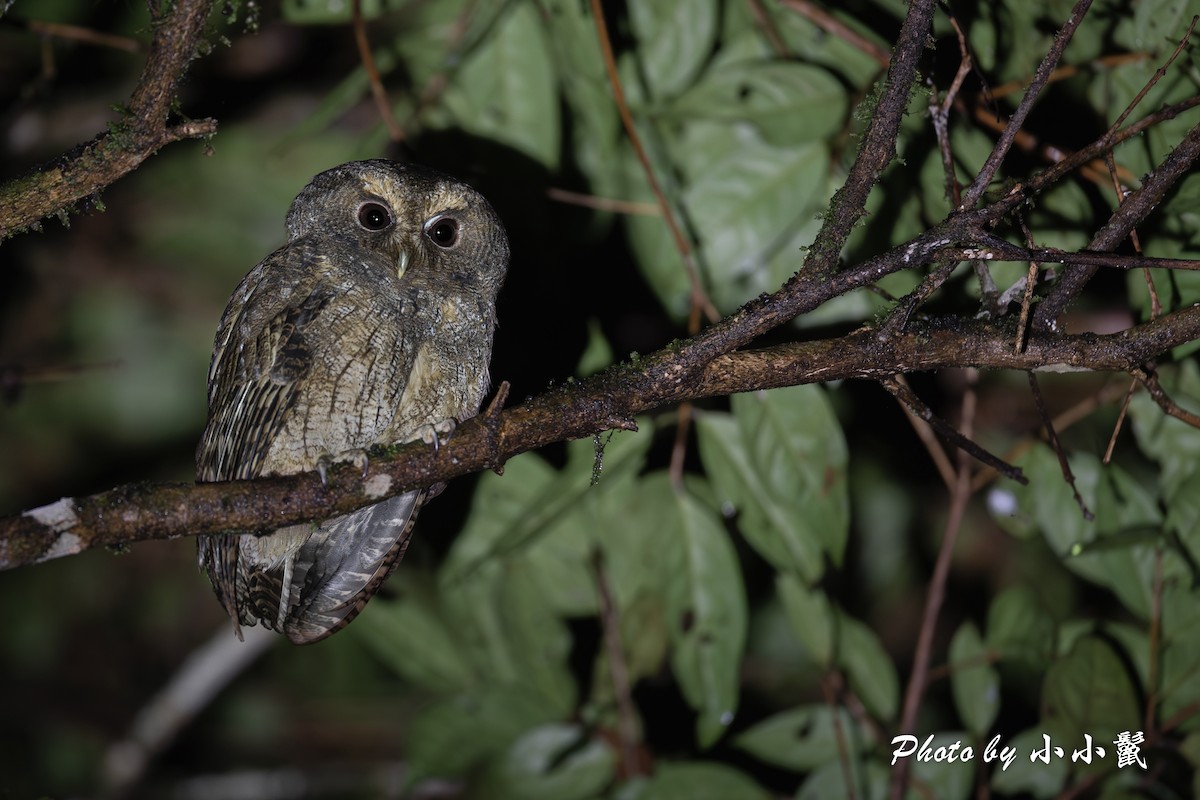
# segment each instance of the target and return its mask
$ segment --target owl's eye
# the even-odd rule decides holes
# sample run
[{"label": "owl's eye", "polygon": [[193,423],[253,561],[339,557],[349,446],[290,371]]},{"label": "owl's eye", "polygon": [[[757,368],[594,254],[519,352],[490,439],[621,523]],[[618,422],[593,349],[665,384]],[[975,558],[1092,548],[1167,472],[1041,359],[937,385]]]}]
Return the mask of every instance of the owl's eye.
[{"label": "owl's eye", "polygon": [[391,214],[387,208],[378,202],[366,202],[359,207],[357,216],[359,225],[369,231],[379,231],[388,227],[392,222]]},{"label": "owl's eye", "polygon": [[438,246],[444,248],[452,247],[458,241],[459,233],[458,223],[451,217],[443,217],[433,220],[426,228],[426,235]]}]

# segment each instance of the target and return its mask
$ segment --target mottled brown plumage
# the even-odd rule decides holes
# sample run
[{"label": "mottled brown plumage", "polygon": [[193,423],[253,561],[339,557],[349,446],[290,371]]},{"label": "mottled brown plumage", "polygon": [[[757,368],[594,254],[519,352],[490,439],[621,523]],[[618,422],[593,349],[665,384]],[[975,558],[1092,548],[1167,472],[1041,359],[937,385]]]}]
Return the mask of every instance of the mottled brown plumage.
[{"label": "mottled brown plumage", "polygon": [[[253,269],[234,292],[218,327],[208,383],[209,421],[197,450],[198,481],[218,481],[323,469],[332,459],[362,459],[368,446],[429,438],[435,428],[476,415],[488,385],[496,296],[505,275],[509,251],[502,223],[485,199],[467,185],[433,171],[395,162],[377,160],[348,163],[317,175],[294,201],[287,216],[288,242]],[[264,536],[231,533],[200,538],[199,561],[236,626],[262,624],[301,644],[316,641],[347,625],[402,558],[416,514],[432,490],[413,491],[323,523],[290,526]]]}]

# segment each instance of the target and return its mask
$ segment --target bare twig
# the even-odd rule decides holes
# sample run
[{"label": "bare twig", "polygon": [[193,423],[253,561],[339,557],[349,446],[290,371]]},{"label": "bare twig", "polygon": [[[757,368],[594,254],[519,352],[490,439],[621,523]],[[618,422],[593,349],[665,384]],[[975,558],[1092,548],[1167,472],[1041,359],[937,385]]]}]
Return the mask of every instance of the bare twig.
[{"label": "bare twig", "polygon": [[997,143],[972,183],[964,193],[962,204],[958,207],[963,210],[974,207],[982,197],[1007,154],[1017,133],[1023,126],[1028,115],[1050,77],[1062,54],[1090,7],[1092,0],[1077,0],[1066,22],[1060,30],[1034,76],[1026,92]]},{"label": "bare twig", "polygon": [[850,748],[841,724],[840,706],[837,697],[845,683],[839,673],[833,672],[823,676],[820,682],[820,686],[825,703],[830,712],[839,762],[841,768],[844,786],[847,792],[847,800],[856,800],[855,783],[852,772],[853,766],[853,754]]},{"label": "bare twig", "polygon": [[392,143],[399,143],[405,141],[405,132],[395,117],[371,49],[361,8],[362,0],[351,0],[351,20],[358,54],[367,76],[373,99],[380,117],[386,125]]},{"label": "bare twig", "polygon": [[828,33],[845,41],[869,56],[885,69],[889,66],[891,54],[887,50],[861,35],[822,8],[806,0],[782,0],[782,4],[804,17]]},{"label": "bare twig", "polygon": [[[1015,345],[1015,349],[1018,353],[1024,348],[1034,292],[1042,264],[1037,259],[1030,259],[1027,273],[1026,282],[1021,305],[1021,310],[1018,321]],[[1034,249],[1032,234],[1029,230],[1022,214],[1019,218],[1020,226],[1030,250]]]},{"label": "bare twig", "polygon": [[773,51],[778,57],[785,58],[790,55],[789,48],[779,32],[772,18],[761,0],[746,0],[747,4],[750,9],[756,24],[771,47]]},{"label": "bare twig", "polygon": [[608,661],[618,713],[618,733],[623,778],[629,778],[644,773],[637,751],[641,740],[637,712],[632,697],[632,688],[629,678],[625,653],[621,638],[619,614],[611,592],[603,562],[603,553],[597,549],[593,554],[592,563],[600,606],[599,618],[603,629]]},{"label": "bare twig", "polygon": [[1155,372],[1145,369],[1138,368],[1130,371],[1134,376],[1147,390],[1151,397],[1166,414],[1181,420],[1191,426],[1200,428],[1200,416],[1177,405],[1162,388]]},{"label": "bare twig", "polygon": [[1059,462],[1064,481],[1071,489],[1075,500],[1084,519],[1090,521],[1094,520],[1094,515],[1087,506],[1078,489],[1075,477],[1070,467],[1068,459],[1044,402],[1036,376],[1033,372],[1028,372],[1028,379],[1032,394],[1037,408],[1042,419],[1048,442]]},{"label": "bare twig", "polygon": [[[1182,176],[1189,172],[1200,153],[1200,123],[1192,128],[1180,143],[1146,179],[1141,189],[1128,197],[1114,212],[1104,227],[1095,236],[1087,249],[1097,251],[1110,251],[1116,248],[1135,226],[1162,202],[1166,194]],[[1067,305],[1082,289],[1095,273],[1098,267],[1077,265],[1064,269],[1053,291],[1043,300],[1034,316],[1034,326],[1043,328],[1052,327]]]},{"label": "bare twig", "polygon": [[34,226],[48,216],[68,213],[79,203],[93,196],[139,166],[146,159],[167,144],[184,139],[208,136],[216,132],[216,121],[211,119],[188,121],[171,126],[168,122],[179,84],[188,64],[198,53],[206,23],[214,0],[178,0],[160,14],[151,7],[155,19],[154,32],[144,70],[129,100],[127,112],[111,132],[102,134],[80,148],[77,153],[35,173],[0,186],[0,241],[20,230]]},{"label": "bare twig", "polygon": [[[897,396],[897,389],[893,393],[922,443],[928,452],[948,490],[952,490],[956,479],[955,468],[938,440],[931,424],[919,415],[907,404]],[[881,381],[887,387],[902,386],[911,393],[911,389],[902,375],[896,375]]]},{"label": "bare twig", "polygon": [[[1118,386],[1110,381],[1102,390],[1091,396],[1084,399],[1052,418],[1055,430],[1064,431],[1092,414],[1099,408],[1112,402],[1119,397],[1122,391]],[[1028,436],[1004,454],[1004,459],[1008,462],[1014,462],[1040,439],[1034,436]],[[990,468],[984,468],[977,473],[972,483],[972,491],[977,492],[998,477],[998,473]]]},{"label": "bare twig", "polygon": [[672,206],[661,186],[649,157],[643,145],[624,94],[604,16],[601,0],[591,0],[591,9],[615,102],[624,128],[657,202],[682,261],[690,283],[693,314],[689,326],[692,334],[699,330],[696,312],[702,310],[711,322],[716,322],[720,315],[702,287],[691,247],[677,220]]},{"label": "bare twig", "polygon": [[1021,470],[987,451],[972,440],[968,434],[959,431],[952,425],[935,414],[907,385],[897,381],[883,381],[883,386],[909,408],[914,415],[928,423],[940,435],[947,439],[962,452],[997,470],[1002,474],[1024,485],[1028,482]]},{"label": "bare twig", "polygon": [[86,44],[134,53],[143,52],[143,45],[135,39],[94,30],[89,28],[63,23],[34,20],[13,20],[6,19],[5,23],[25,27],[34,32],[44,36],[80,42]]},{"label": "bare twig", "polygon": [[[960,452],[957,479],[951,495],[951,503],[938,555],[930,582],[910,675],[906,690],[898,731],[902,733],[913,733],[917,714],[927,683],[934,635],[944,598],[954,549],[971,492],[970,464],[965,452]],[[975,412],[975,396],[972,377],[963,395],[961,416],[964,436],[970,438]],[[891,798],[898,800],[904,796],[908,778],[909,759],[903,759],[892,772]]]},{"label": "bare twig", "polygon": [[652,216],[662,216],[661,208],[658,204],[597,197],[592,195],[583,194],[550,186],[546,191],[548,197],[559,202],[575,205],[601,211],[609,211],[622,214]]}]

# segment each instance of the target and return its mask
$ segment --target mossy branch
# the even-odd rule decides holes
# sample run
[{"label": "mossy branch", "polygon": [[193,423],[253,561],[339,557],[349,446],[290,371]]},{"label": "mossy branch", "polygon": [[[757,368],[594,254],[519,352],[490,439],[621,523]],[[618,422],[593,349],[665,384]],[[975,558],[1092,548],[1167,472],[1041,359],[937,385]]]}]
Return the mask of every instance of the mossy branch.
[{"label": "mossy branch", "polygon": [[190,61],[198,55],[214,0],[177,0],[165,14],[154,19],[152,39],[144,68],[121,119],[91,141],[29,175],[0,185],[0,241],[24,230],[33,229],[49,216],[64,218],[90,198],[140,166],[148,158],[168,143],[214,135],[218,123],[213,119],[189,120],[170,124],[171,110],[182,78]]}]

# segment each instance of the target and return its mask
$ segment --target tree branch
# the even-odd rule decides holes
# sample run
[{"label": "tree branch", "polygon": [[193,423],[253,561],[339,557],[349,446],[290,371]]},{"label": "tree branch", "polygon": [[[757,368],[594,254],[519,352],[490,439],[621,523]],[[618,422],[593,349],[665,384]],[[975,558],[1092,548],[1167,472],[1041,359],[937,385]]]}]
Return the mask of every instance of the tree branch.
[{"label": "tree branch", "polygon": [[452,439],[438,449],[419,443],[375,450],[365,480],[354,466],[340,465],[330,473],[327,489],[316,473],[248,481],[196,484],[137,484],[82,498],[70,498],[0,520],[0,569],[31,564],[96,547],[233,530],[267,531],[290,524],[342,514],[410,489],[430,485],[484,469],[497,468],[516,454],[611,429],[635,430],[634,416],[682,401],[792,385],[855,378],[881,379],[893,374],[967,365],[985,368],[1055,371],[1139,371],[1140,365],[1200,336],[1200,307],[1190,307],[1113,335],[1044,333],[1032,336],[1023,352],[1012,351],[1012,331],[1003,325],[936,319],[882,339],[876,330],[864,329],[842,337],[725,354],[704,363],[695,362],[688,348],[667,348],[634,364],[620,364],[593,378],[563,386],[504,412],[486,413],[460,426]]},{"label": "tree branch", "polygon": [[208,136],[216,133],[217,123],[212,119],[188,121],[172,126],[168,122],[179,84],[190,61],[197,55],[213,0],[177,0],[166,15],[153,21],[153,35],[145,68],[131,96],[123,119],[72,154],[27,176],[0,186],[0,241],[22,230],[33,227],[49,216],[68,214],[80,202],[92,197],[133,170],[162,147],[178,140]]}]

